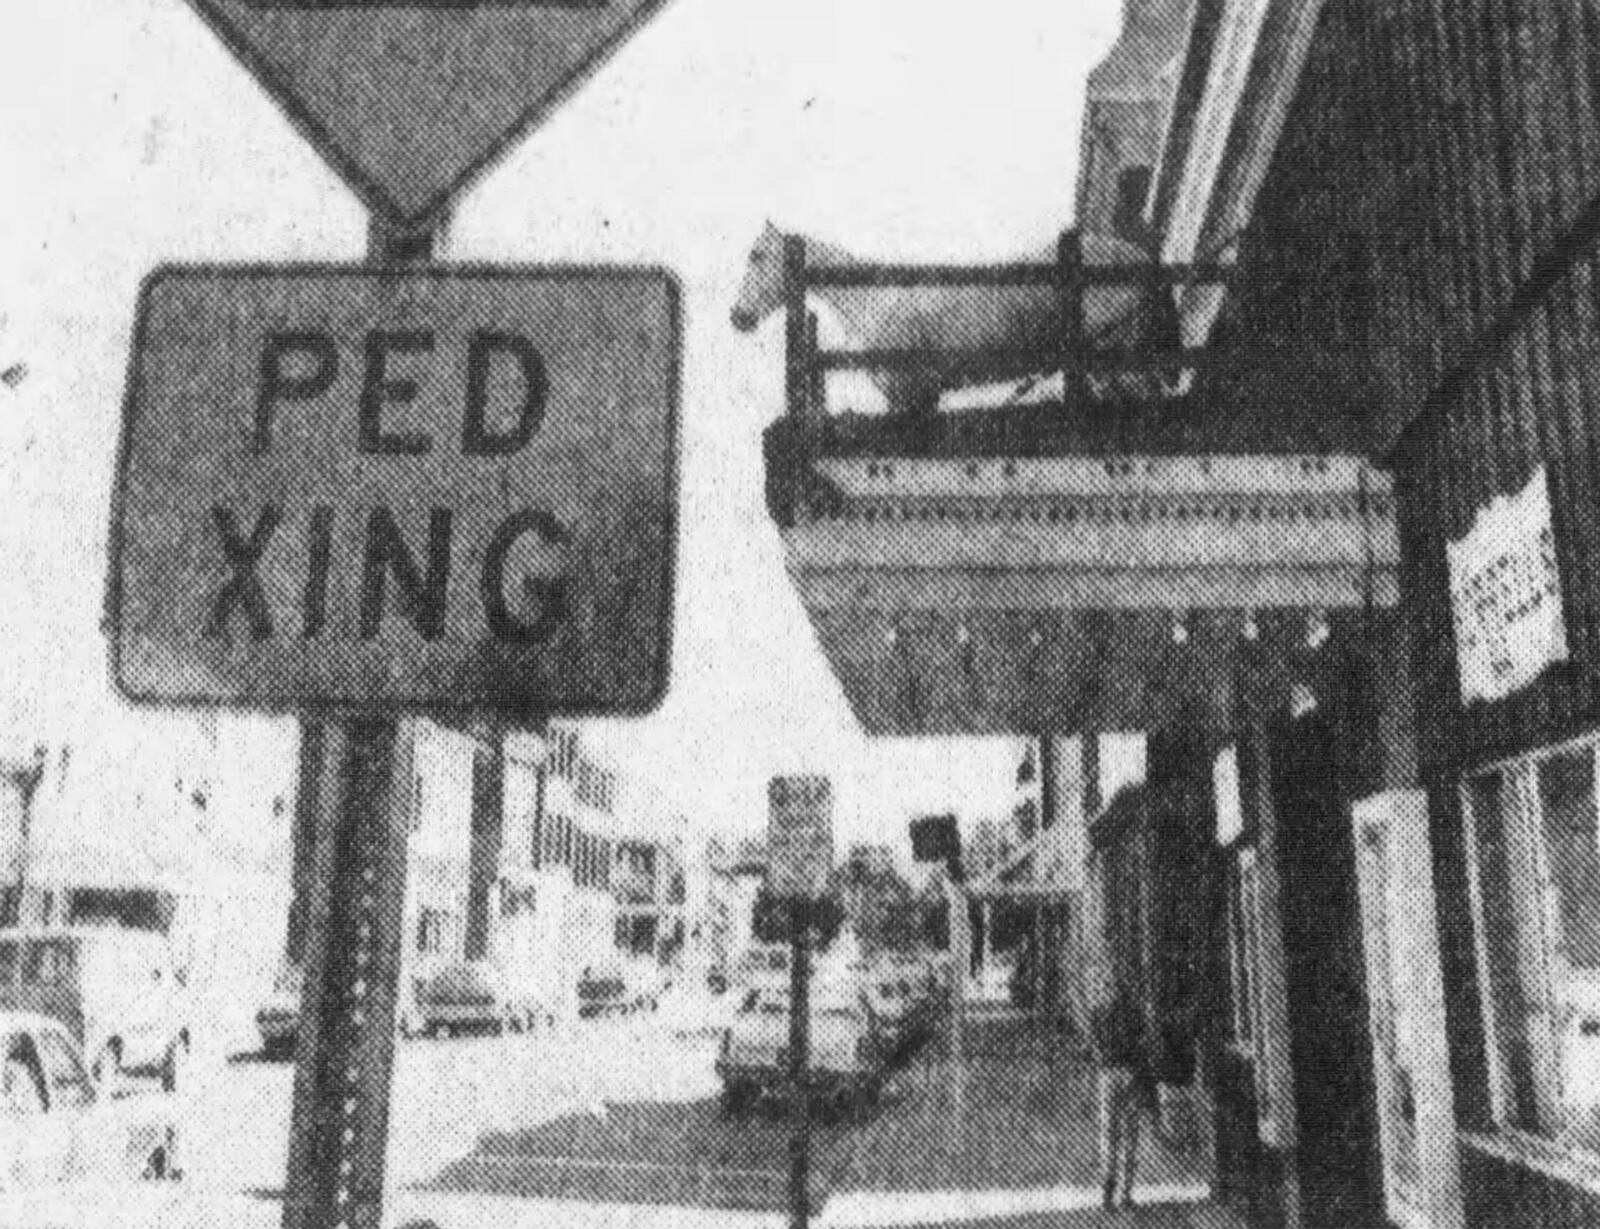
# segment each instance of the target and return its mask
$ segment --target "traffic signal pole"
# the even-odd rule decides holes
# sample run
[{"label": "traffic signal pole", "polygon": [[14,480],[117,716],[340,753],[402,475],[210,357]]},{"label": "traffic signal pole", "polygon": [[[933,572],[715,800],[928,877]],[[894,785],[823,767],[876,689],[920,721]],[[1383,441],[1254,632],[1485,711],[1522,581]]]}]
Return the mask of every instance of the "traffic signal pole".
[{"label": "traffic signal pole", "polygon": [[[288,1167],[282,1223],[285,1229],[381,1229],[396,1014],[402,965],[412,751],[411,727],[392,715],[361,714],[329,719],[316,803],[318,834],[300,1007]],[[369,262],[388,267],[423,263],[432,257],[436,233],[432,228],[400,231],[374,218],[369,231]]]}]

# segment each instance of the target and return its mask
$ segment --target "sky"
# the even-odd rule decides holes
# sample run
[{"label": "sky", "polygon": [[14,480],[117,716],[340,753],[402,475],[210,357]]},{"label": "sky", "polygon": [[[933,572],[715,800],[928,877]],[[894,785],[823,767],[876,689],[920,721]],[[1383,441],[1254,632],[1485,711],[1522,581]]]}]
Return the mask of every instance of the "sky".
[{"label": "sky", "polygon": [[[1039,247],[1070,223],[1085,75],[1116,39],[1121,0],[992,0],[983,6],[908,0],[676,0],[591,81],[458,202],[441,255],[447,260],[651,262],[675,269],[686,292],[680,527],[672,677],[666,701],[650,718],[586,726],[591,742],[633,779],[649,782],[659,806],[729,833],[762,826],[769,775],[814,770],[834,777],[840,841],[903,835],[906,815],[951,808],[972,818],[1009,812],[1021,741],[868,741],[855,723],[784,574],[781,542],[763,506],[759,431],[781,411],[781,325],[741,336],[727,322],[748,249],[766,218],[880,258],[979,261]],[[102,737],[112,728],[153,723],[111,695],[99,625],[107,518],[130,326],[139,278],[160,261],[356,260],[365,245],[365,217],[353,196],[181,0],[52,0],[6,12],[7,68],[0,85],[0,368],[26,361],[29,376],[14,390],[0,384],[0,713],[0,748]]]}]

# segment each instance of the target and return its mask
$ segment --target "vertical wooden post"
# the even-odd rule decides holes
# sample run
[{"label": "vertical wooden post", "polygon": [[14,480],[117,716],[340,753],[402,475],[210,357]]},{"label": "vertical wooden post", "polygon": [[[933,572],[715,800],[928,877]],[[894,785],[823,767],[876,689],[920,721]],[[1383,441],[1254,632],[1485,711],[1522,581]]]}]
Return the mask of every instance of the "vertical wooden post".
[{"label": "vertical wooden post", "polygon": [[808,373],[807,320],[805,288],[806,256],[804,240],[796,236],[787,236],[784,242],[785,368],[786,412],[792,418],[799,419],[805,414],[809,379]]},{"label": "vertical wooden post", "polygon": [[[288,1169],[282,1223],[285,1229],[379,1229],[381,1223],[396,1012],[402,962],[412,764],[410,732],[392,715],[362,715],[327,721],[318,801],[317,859],[312,887],[299,1024]],[[382,266],[417,264],[432,258],[434,229],[401,230],[374,218],[369,231],[369,261]]]},{"label": "vertical wooden post", "polygon": [[1057,261],[1062,324],[1060,360],[1063,382],[1063,406],[1071,408],[1082,408],[1086,406],[1087,386],[1084,363],[1087,351],[1084,327],[1084,289],[1082,273],[1082,246],[1080,233],[1075,229],[1063,232],[1058,242]]},{"label": "vertical wooden post", "polygon": [[819,350],[817,317],[815,312],[807,310],[804,349],[804,369],[808,374],[806,390],[806,413],[813,421],[819,420],[826,411],[825,397],[826,393],[826,375],[816,364],[816,358]]},{"label": "vertical wooden post", "polygon": [[498,722],[484,722],[471,731],[478,745],[473,748],[469,858],[468,907],[463,955],[469,960],[484,959],[490,955],[490,937],[493,929],[495,886],[504,839],[504,797],[505,793],[504,732]]}]

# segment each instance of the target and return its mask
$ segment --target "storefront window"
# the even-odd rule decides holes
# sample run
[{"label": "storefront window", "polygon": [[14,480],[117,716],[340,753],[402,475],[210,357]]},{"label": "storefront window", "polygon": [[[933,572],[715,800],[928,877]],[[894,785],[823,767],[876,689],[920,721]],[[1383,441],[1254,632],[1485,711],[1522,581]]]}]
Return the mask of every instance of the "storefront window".
[{"label": "storefront window", "polygon": [[1600,815],[1596,806],[1596,743],[1587,743],[1515,762],[1469,778],[1464,791],[1473,845],[1472,885],[1495,1117],[1499,1124],[1600,1153]]}]

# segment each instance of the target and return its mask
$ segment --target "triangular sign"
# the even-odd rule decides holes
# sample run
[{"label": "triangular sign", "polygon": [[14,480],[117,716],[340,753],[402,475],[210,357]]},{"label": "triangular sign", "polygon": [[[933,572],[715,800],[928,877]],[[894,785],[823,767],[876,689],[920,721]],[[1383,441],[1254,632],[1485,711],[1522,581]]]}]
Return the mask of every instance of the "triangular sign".
[{"label": "triangular sign", "polygon": [[517,139],[533,128],[602,64],[608,55],[662,8],[667,0],[189,0],[294,121],[301,131],[372,209],[400,222],[415,223],[434,215]]}]

